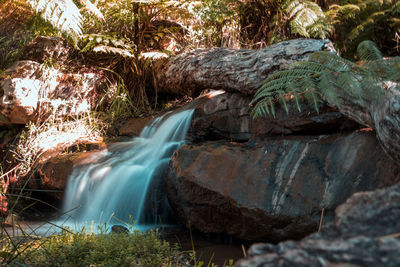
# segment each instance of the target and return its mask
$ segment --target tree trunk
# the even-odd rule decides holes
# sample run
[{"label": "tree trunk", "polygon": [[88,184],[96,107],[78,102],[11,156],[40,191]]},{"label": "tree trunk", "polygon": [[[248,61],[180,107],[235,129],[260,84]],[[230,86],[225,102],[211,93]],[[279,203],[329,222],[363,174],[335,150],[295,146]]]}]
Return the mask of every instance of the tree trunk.
[{"label": "tree trunk", "polygon": [[293,62],[301,60],[306,60],[311,53],[318,51],[325,50],[334,51],[332,43],[327,40],[297,39],[279,43],[260,50],[249,50],[245,49],[237,50],[225,48],[216,48],[209,50],[196,50],[173,57],[167,61],[160,61],[155,64],[154,73],[154,83],[157,87],[159,92],[184,94],[183,93],[191,94],[198,93],[205,89],[222,89],[226,91],[236,91],[248,95],[253,95],[269,74],[286,67]]},{"label": "tree trunk", "polygon": [[371,105],[371,112],[374,123],[374,128],[376,132],[377,137],[385,151],[397,162],[400,164],[400,89],[399,84],[391,82],[385,83],[383,88],[386,92],[385,97],[382,101],[375,105]]},{"label": "tree trunk", "polygon": [[399,84],[392,82],[386,82],[381,84],[381,87],[384,93],[381,99],[371,100],[365,99],[361,102],[357,99],[353,98],[344,92],[344,90],[340,90],[336,91],[344,94],[339,96],[339,101],[338,105],[327,103],[337,107],[342,114],[360,124],[371,128],[375,130],[377,138],[385,152],[395,161],[400,163],[400,89]]}]

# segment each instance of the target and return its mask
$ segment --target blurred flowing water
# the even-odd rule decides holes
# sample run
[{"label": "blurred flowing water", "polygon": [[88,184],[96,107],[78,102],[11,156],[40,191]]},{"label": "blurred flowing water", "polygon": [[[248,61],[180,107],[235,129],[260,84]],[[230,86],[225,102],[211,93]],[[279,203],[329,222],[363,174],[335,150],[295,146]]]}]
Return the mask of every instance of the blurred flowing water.
[{"label": "blurred flowing water", "polygon": [[173,152],[185,142],[185,137],[191,121],[193,110],[185,110],[178,113],[167,114],[154,120],[144,128],[140,136],[130,141],[111,145],[107,152],[100,154],[100,160],[94,163],[75,168],[69,179],[63,207],[63,214],[69,218],[68,223],[78,225],[94,223],[99,225],[104,223],[111,224],[135,221],[135,228],[150,228],[173,223],[171,212],[164,190],[164,184],[163,177],[169,160]]}]

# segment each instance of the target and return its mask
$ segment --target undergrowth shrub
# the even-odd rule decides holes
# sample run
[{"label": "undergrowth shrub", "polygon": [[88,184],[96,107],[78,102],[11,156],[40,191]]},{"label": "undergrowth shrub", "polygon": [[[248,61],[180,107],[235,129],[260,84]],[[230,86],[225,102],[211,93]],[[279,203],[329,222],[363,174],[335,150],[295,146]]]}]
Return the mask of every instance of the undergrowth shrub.
[{"label": "undergrowth shrub", "polygon": [[[151,230],[147,232],[142,232],[135,230],[130,230],[129,234],[121,233],[108,233],[101,227],[99,233],[95,233],[84,228],[76,232],[69,229],[62,230],[61,233],[28,241],[20,245],[19,250],[24,252],[19,255],[11,262],[11,266],[109,266],[141,266],[145,267],[172,266],[184,266],[187,262],[176,246],[171,246],[167,241],[163,241],[158,231]],[[8,251],[12,248],[8,242],[3,248],[3,251]]]},{"label": "undergrowth shrub", "polygon": [[274,43],[298,37],[319,38],[328,38],[332,30],[331,26],[320,6],[315,1],[305,0],[246,0],[239,3],[237,12],[240,26],[241,41],[246,47],[261,48]]},{"label": "undergrowth shrub", "polygon": [[343,57],[353,59],[356,54],[357,44],[365,40],[370,40],[374,41],[379,49],[389,56],[394,56],[399,54],[400,14],[400,2],[396,0],[342,0],[335,4],[330,5],[325,14],[334,27],[334,31],[332,37],[336,47]]}]

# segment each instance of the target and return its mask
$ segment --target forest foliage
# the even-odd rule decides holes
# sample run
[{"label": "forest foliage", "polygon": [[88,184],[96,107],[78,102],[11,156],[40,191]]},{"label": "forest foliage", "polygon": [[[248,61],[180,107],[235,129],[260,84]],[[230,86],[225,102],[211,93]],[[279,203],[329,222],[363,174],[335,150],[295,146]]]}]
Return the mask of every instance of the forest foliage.
[{"label": "forest foliage", "polygon": [[[109,92],[113,97],[111,104],[107,105],[100,101],[97,111],[107,113],[114,119],[151,112],[163,107],[162,99],[152,84],[152,63],[155,58],[166,57],[198,48],[222,47],[259,49],[277,42],[300,37],[311,38],[328,38],[332,40],[339,55],[326,52],[318,52],[310,56],[309,61],[296,63],[286,70],[270,75],[253,99],[253,116],[275,115],[275,107],[278,103],[288,112],[288,101],[293,101],[299,111],[304,100],[314,106],[317,111],[321,101],[327,101],[332,104],[340,104],[342,93],[352,97],[361,104],[370,101],[380,101],[382,92],[378,84],[389,81],[399,82],[400,64],[399,52],[400,32],[400,1],[394,0],[202,0],[195,1],[185,0],[99,0],[94,4],[88,0],[0,0],[0,77],[6,68],[20,57],[25,45],[37,35],[58,36],[67,39],[79,52],[79,60],[70,64],[90,65],[109,72],[110,80],[116,81],[117,89]],[[101,248],[111,252],[120,245],[129,244],[119,251],[128,250],[137,243],[131,236],[102,236],[103,246],[95,246],[99,240],[94,236],[64,233],[66,235],[50,237],[46,245],[31,242],[40,249],[30,251],[31,255],[36,255],[37,263],[25,255],[19,257],[20,262],[42,265],[50,262],[48,250],[68,262],[77,245],[92,249],[94,259],[82,259],[89,264],[104,261]],[[27,174],[41,149],[32,149],[45,129],[52,131],[54,124],[37,125],[33,122],[21,135],[15,147],[16,160],[23,162],[21,172]],[[150,240],[154,243],[143,249],[161,249],[159,258],[144,258],[143,262],[158,260],[157,264],[168,261],[170,254],[177,258],[177,251],[166,244],[159,244],[158,237]],[[71,133],[70,127],[64,122],[63,132]],[[68,246],[59,254],[60,241]],[[3,182],[6,173],[0,165],[0,174]],[[0,195],[5,193],[4,184],[1,185]],[[362,60],[357,64],[351,60]],[[388,59],[381,54],[392,57]]]}]

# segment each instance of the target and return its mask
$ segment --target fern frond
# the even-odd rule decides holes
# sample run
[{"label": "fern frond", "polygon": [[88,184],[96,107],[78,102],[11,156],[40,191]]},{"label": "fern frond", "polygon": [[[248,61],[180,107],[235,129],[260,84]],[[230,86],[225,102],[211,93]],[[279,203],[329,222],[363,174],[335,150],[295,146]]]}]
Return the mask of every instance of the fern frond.
[{"label": "fern frond", "polygon": [[319,5],[311,1],[307,0],[286,0],[282,6],[283,9],[290,21],[291,30],[293,34],[299,34],[300,36],[316,38],[326,38],[330,33],[332,29]]},{"label": "fern frond", "polygon": [[97,6],[93,4],[90,0],[79,0],[83,7],[83,9],[87,10],[88,12],[92,14],[98,19],[102,21],[106,20],[105,19],[102,13],[97,7]]},{"label": "fern frond", "polygon": [[[302,93],[298,91],[300,91],[293,83],[289,83],[288,82],[287,87],[291,95],[295,101],[295,104],[298,111],[301,112],[300,102],[299,97],[300,99],[300,93]],[[288,112],[288,111],[289,110],[285,111]]]},{"label": "fern frond", "polygon": [[308,34],[309,34],[311,38],[326,39],[330,36],[333,30],[333,26],[327,22],[329,21],[324,17],[319,17],[318,19],[314,21],[314,23],[306,27],[306,30]]},{"label": "fern frond", "polygon": [[251,113],[251,116],[254,118],[265,116],[270,116],[272,115],[272,111],[270,111],[270,107],[273,107],[273,104],[271,99],[268,99],[268,100],[260,102],[257,103],[253,109]]},{"label": "fern frond", "polygon": [[80,46],[83,47],[80,52],[85,52],[89,51],[100,52],[104,53],[120,55],[124,57],[134,57],[134,45],[130,43],[130,41],[124,38],[118,37],[114,34],[86,34],[81,37]]},{"label": "fern frond", "polygon": [[328,102],[333,104],[338,105],[339,101],[338,99],[338,95],[335,91],[336,89],[331,82],[331,81],[333,78],[331,77],[331,73],[327,72],[322,72],[319,78],[319,88],[321,91],[321,92],[325,97]]},{"label": "fern frond", "polygon": [[311,66],[310,62],[315,62],[323,67],[324,70],[329,70],[335,72],[341,72],[352,71],[353,73],[357,73],[361,75],[365,75],[365,68],[359,66],[351,61],[341,57],[337,55],[330,52],[322,51],[312,53],[309,58],[309,62],[305,63],[301,63],[301,64],[305,64],[306,66],[310,64]]},{"label": "fern frond", "polygon": [[125,49],[118,48],[110,46],[100,45],[96,45],[92,50],[97,53],[101,53],[110,54],[120,55],[124,57],[129,57],[133,58],[134,56],[131,52]]},{"label": "fern frond", "polygon": [[354,20],[360,12],[361,10],[360,6],[353,4],[347,4],[342,6],[334,4],[330,6],[328,11],[324,14],[333,24],[342,23],[343,21],[347,21]]},{"label": "fern frond", "polygon": [[357,48],[357,53],[361,61],[362,60],[370,61],[375,60],[380,60],[383,58],[381,53],[374,42],[367,40],[360,43]]},{"label": "fern frond", "polygon": [[293,68],[288,70],[283,70],[278,72],[272,73],[274,74],[269,75],[265,81],[266,82],[273,80],[282,79],[280,78],[295,79],[303,76],[310,75],[311,75],[315,73],[315,71],[307,68],[301,68],[301,65],[299,64],[295,64],[297,65],[293,65]]},{"label": "fern frond", "polygon": [[378,23],[380,20],[384,19],[386,14],[385,11],[379,11],[381,12],[376,12],[372,14],[360,24],[358,25],[353,29],[352,29],[348,35],[349,40],[355,40],[360,39],[364,36],[371,36],[374,29],[374,25]]},{"label": "fern frond", "polygon": [[40,14],[43,19],[50,22],[53,26],[62,31],[72,35],[78,35],[78,36],[82,34],[82,16],[78,8],[72,0],[29,0],[27,1],[36,12]]},{"label": "fern frond", "polygon": [[353,98],[358,103],[363,104],[365,100],[370,101],[380,101],[384,93],[381,87],[382,82],[389,80],[398,81],[400,78],[400,56],[389,60],[384,60],[379,51],[373,43],[365,42],[359,46],[360,57],[370,59],[360,66],[348,60],[342,58],[330,52],[326,52],[322,51],[313,53],[306,62],[298,62],[291,65],[289,69],[277,72],[271,75],[266,79],[264,84],[256,93],[251,103],[255,105],[254,116],[260,116],[264,114],[273,114],[274,104],[278,101],[286,112],[288,111],[287,99],[293,99],[296,103],[297,110],[300,110],[299,99],[305,99],[318,113],[320,104],[323,99],[333,105],[340,105],[340,97],[344,96]]},{"label": "fern frond", "polygon": [[310,77],[306,77],[300,81],[300,85],[301,84],[304,91],[304,96],[306,100],[307,100],[309,104],[313,105],[316,111],[319,112],[319,107],[320,97],[317,90],[318,90],[318,86],[317,81],[313,79]]}]

